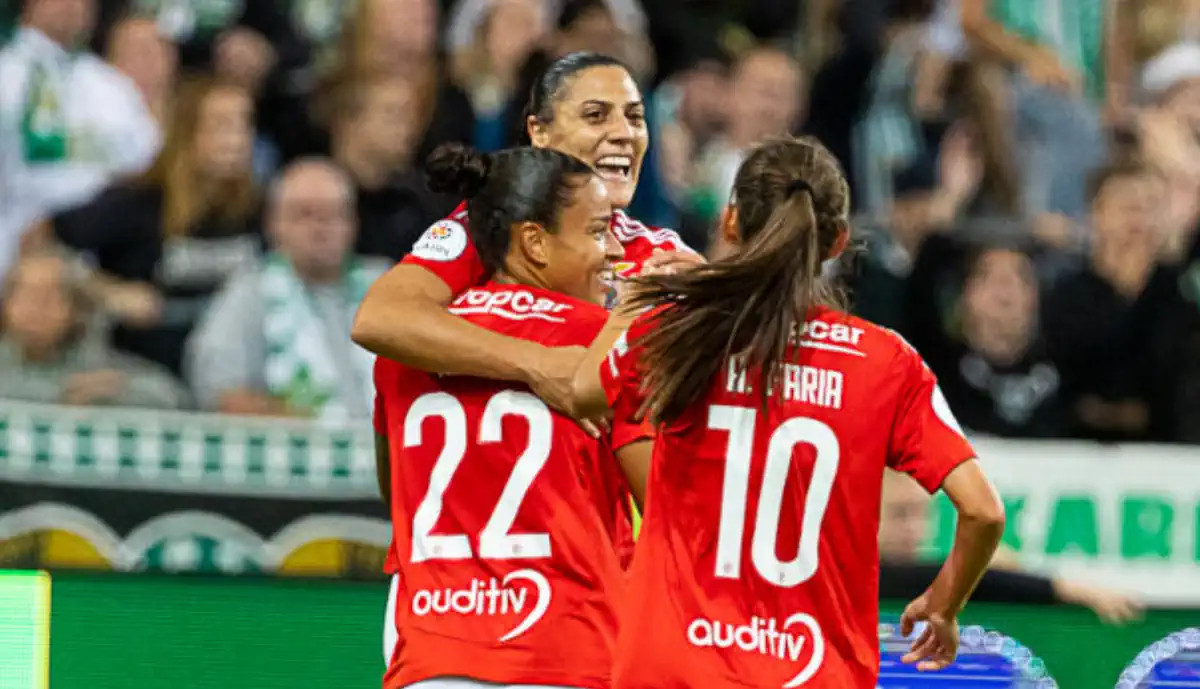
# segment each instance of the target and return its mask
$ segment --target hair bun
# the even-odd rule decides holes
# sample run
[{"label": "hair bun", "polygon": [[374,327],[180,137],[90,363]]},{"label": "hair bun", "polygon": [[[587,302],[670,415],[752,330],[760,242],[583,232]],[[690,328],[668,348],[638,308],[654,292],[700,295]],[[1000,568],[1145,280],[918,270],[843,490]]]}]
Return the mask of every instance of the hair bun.
[{"label": "hair bun", "polygon": [[435,192],[453,194],[468,198],[474,197],[483,186],[487,179],[490,166],[490,157],[465,144],[454,142],[440,145],[431,153],[426,162],[426,174],[428,187]]}]

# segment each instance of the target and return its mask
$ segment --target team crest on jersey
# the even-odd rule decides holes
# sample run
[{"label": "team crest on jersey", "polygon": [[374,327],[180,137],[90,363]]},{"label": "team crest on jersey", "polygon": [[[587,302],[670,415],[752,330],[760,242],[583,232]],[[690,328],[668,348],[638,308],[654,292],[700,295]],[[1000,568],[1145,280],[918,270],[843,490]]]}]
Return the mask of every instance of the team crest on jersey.
[{"label": "team crest on jersey", "polygon": [[443,219],[427,229],[413,247],[411,254],[415,257],[426,260],[443,262],[454,260],[462,256],[466,248],[468,240],[466,228],[460,223],[453,220]]},{"label": "team crest on jersey", "polygon": [[627,261],[622,261],[614,264],[612,269],[614,274],[620,277],[631,277],[638,266],[636,263]]}]

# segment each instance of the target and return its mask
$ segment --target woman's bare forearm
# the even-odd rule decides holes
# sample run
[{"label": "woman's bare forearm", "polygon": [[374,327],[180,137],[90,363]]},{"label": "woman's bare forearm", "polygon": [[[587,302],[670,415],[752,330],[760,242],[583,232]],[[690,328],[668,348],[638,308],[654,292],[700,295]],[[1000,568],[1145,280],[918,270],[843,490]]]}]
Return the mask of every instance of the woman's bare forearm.
[{"label": "woman's bare forearm", "polygon": [[451,314],[445,309],[453,296],[443,281],[419,266],[400,265],[379,279],[368,292],[357,314],[351,336],[357,344],[374,353],[418,369],[438,374],[475,376],[493,379],[527,382],[540,354],[545,348],[535,343],[497,334]]},{"label": "woman's bare forearm", "polygon": [[954,544],[948,557],[931,587],[931,604],[934,610],[948,616],[956,616],[963,607],[991,562],[1003,534],[1005,522],[1003,505],[976,460],[969,460],[952,471],[942,486],[958,511],[958,523]]},{"label": "woman's bare forearm", "polygon": [[573,385],[576,407],[582,416],[589,418],[605,414],[608,410],[608,400],[600,378],[600,368],[616,342],[628,329],[639,312],[635,309],[618,306],[611,313],[604,327],[588,348],[576,372]]}]

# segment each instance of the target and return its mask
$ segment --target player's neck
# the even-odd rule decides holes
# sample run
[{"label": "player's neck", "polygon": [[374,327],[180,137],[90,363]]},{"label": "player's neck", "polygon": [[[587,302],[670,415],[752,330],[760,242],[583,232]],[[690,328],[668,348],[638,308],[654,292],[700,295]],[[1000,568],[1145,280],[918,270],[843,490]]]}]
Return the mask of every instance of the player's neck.
[{"label": "player's neck", "polygon": [[547,282],[537,275],[536,271],[528,270],[521,266],[514,266],[510,268],[506,267],[498,270],[493,274],[493,280],[498,283],[505,284],[517,284],[529,286],[552,291]]}]

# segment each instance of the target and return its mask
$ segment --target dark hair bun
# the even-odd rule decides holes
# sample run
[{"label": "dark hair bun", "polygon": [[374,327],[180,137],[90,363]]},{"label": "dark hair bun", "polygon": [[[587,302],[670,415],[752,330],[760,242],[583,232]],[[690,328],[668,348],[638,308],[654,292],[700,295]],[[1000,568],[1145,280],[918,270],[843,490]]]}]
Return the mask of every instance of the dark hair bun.
[{"label": "dark hair bun", "polygon": [[474,197],[486,182],[491,162],[490,157],[464,144],[453,142],[440,145],[431,153],[426,162],[426,174],[428,187],[435,192],[452,194],[468,198]]}]

